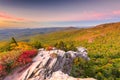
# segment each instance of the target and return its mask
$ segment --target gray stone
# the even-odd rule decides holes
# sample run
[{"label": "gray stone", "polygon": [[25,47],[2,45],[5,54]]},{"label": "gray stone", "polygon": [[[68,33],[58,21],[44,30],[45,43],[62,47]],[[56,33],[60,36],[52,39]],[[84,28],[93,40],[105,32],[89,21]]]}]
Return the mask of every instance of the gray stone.
[{"label": "gray stone", "polygon": [[75,52],[74,51],[70,51],[66,52],[65,51],[54,48],[53,50],[47,51],[43,48],[41,49],[39,49],[38,55],[33,59],[33,63],[26,69],[23,72],[20,76],[20,77],[13,79],[15,78],[10,79],[9,77],[9,80],[96,80],[91,78],[85,79],[76,78],[69,76],[72,66],[73,61],[76,57],[80,57],[86,60],[90,60],[87,54],[88,54],[86,49],[82,47],[78,47],[77,49],[79,50]]}]

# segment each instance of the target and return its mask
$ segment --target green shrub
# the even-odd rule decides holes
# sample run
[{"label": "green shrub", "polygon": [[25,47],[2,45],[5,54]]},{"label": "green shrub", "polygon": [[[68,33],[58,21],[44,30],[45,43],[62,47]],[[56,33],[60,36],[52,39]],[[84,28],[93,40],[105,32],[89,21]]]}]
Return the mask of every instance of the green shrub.
[{"label": "green shrub", "polygon": [[40,41],[32,41],[30,44],[35,48],[37,49],[42,48],[42,45]]}]

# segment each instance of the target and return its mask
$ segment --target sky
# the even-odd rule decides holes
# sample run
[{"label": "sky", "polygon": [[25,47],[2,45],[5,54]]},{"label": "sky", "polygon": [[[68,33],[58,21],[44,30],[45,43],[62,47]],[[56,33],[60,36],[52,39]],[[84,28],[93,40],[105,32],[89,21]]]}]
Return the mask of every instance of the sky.
[{"label": "sky", "polygon": [[34,28],[53,27],[70,27],[68,26],[83,27],[94,26],[100,24],[114,22],[119,22],[120,20],[120,0],[0,0],[0,29],[9,28]]}]

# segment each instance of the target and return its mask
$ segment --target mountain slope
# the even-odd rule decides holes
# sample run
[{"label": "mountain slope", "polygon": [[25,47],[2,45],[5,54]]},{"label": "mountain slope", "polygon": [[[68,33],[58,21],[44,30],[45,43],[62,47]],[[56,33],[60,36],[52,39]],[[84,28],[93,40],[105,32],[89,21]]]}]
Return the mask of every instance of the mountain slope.
[{"label": "mountain slope", "polygon": [[112,23],[108,24],[104,24],[96,26],[96,27],[84,29],[76,29],[64,30],[51,33],[48,34],[38,35],[31,37],[31,40],[39,40],[44,43],[51,43],[63,40],[64,41],[72,41],[70,40],[75,41],[79,41],[88,40],[86,41],[90,42],[94,41],[96,38],[103,37],[109,37],[111,35],[118,36],[120,31],[120,23]]},{"label": "mountain slope", "polygon": [[60,31],[47,34],[34,36],[33,38],[32,36],[30,41],[34,41],[36,40],[41,41],[42,44],[48,44],[53,45],[57,42],[62,41],[64,41],[64,43],[67,47],[71,45],[72,42],[74,46],[79,47],[77,46],[82,46],[86,48],[87,48],[89,55],[91,60],[89,62],[85,62],[82,60],[78,58],[77,57],[74,61],[74,64],[72,68],[71,75],[75,77],[93,77],[97,79],[98,80],[120,80],[120,23],[112,23],[108,24],[104,24],[96,26],[96,27],[84,29],[76,29]]}]

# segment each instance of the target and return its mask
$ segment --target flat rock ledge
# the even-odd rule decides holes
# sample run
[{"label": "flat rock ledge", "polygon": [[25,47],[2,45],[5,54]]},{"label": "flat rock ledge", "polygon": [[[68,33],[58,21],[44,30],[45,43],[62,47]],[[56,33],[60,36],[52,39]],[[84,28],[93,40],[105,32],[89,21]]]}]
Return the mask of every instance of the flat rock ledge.
[{"label": "flat rock ledge", "polygon": [[[89,78],[75,78],[71,76],[69,76],[70,72],[72,68],[72,65],[73,61],[76,57],[80,57],[86,60],[90,60],[90,59],[87,54],[88,54],[86,49],[82,47],[78,47],[76,53],[75,51],[71,51],[65,52],[65,51],[54,48],[53,49],[48,51],[43,48],[41,49],[39,49],[38,55],[34,58],[32,63],[27,66],[27,68],[22,70],[21,72],[14,72],[12,75],[7,76],[4,80],[95,80],[97,79]],[[21,69],[17,70],[19,71]]]}]

